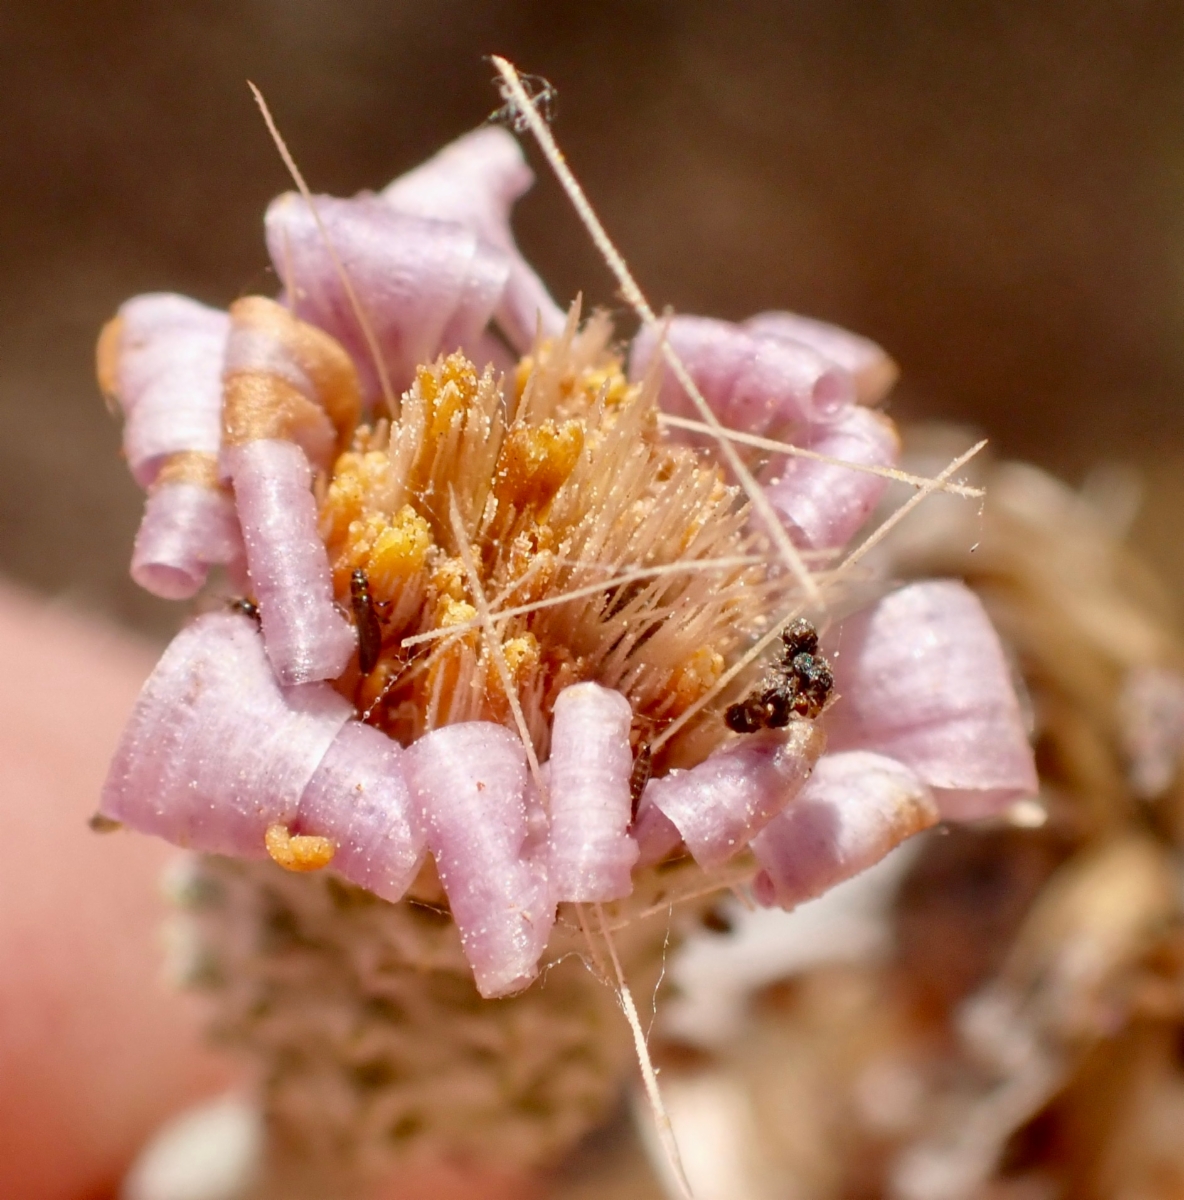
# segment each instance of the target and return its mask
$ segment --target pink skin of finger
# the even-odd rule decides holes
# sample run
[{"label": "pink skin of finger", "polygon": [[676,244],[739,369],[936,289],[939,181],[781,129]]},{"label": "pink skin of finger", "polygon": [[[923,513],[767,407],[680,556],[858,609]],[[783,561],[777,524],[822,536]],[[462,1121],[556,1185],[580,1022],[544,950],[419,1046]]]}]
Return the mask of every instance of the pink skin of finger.
[{"label": "pink skin of finger", "polygon": [[99,837],[87,827],[115,744],[159,648],[6,586],[0,586],[0,767],[6,784],[0,793],[8,855],[0,872],[0,1084],[0,1195],[32,1200],[112,1195],[131,1157],[162,1119],[228,1083],[231,1065],[202,1047],[196,1004],[162,983],[159,938],[165,910],[158,883],[162,867],[177,851],[152,839],[120,834]]},{"label": "pink skin of finger", "polygon": [[[28,1200],[96,1200],[118,1194],[121,1178],[139,1150],[164,1120],[234,1084],[235,1063],[203,1046],[201,1006],[162,978],[160,935],[167,908],[160,892],[160,873],[178,851],[158,840],[118,832],[100,837],[87,825],[118,738],[160,649],[109,625],[64,611],[45,600],[0,583],[0,766],[6,785],[0,792],[8,856],[0,873],[0,1087],[0,1196]],[[543,1193],[538,1180],[463,1164],[422,1163],[402,1174],[374,1200],[457,1200],[478,1195],[487,1200],[532,1200]]]}]

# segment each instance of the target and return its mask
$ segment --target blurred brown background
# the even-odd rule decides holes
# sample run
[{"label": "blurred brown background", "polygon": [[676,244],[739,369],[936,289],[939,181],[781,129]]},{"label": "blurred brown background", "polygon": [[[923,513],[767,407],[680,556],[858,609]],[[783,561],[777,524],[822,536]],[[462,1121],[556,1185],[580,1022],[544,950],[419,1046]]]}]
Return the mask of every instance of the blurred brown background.
[{"label": "blurred brown background", "polygon": [[[91,345],[101,322],[132,292],[179,289],[216,305],[272,285],[259,224],[266,201],[288,183],[245,88],[247,77],[259,83],[314,189],[342,194],[380,184],[485,117],[498,104],[483,54],[503,52],[559,89],[555,133],[654,302],[733,317],[780,305],[841,322],[883,341],[904,367],[896,416],[944,415],[983,426],[1001,453],[1027,456],[1077,480],[1099,459],[1134,463],[1144,471],[1149,496],[1135,535],[1184,591],[1179,513],[1184,497],[1184,5],[1167,0],[1004,3],[634,0],[570,3],[560,0],[241,0],[218,2],[7,0],[0,16],[0,572],[160,635],[180,614],[135,590],[125,574],[141,499],[117,457],[118,433],[92,384]],[[519,207],[520,240],[562,301],[581,288],[592,302],[616,305],[611,283],[549,177]]]}]

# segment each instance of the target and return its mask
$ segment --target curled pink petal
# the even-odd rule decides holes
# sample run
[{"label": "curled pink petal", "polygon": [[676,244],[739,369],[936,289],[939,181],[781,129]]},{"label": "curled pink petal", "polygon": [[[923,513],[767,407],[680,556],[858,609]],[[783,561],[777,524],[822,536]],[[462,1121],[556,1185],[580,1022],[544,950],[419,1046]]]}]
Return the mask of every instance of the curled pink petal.
[{"label": "curled pink petal", "polygon": [[540,862],[531,856],[526,793],[530,782],[525,753],[517,737],[504,727],[488,722],[469,722],[438,728],[415,741],[404,754],[402,765],[479,991],[488,998],[509,994],[527,986],[538,974],[538,963],[554,921],[554,906]]},{"label": "curled pink petal", "polygon": [[937,823],[940,815],[928,788],[902,764],[880,755],[858,751],[823,755],[795,800],[752,841],[753,852],[762,869],[754,881],[754,893],[760,904],[790,909],[875,864],[903,840]]},{"label": "curled pink petal", "polygon": [[[792,800],[809,775],[822,746],[822,738],[811,722],[794,721],[784,730],[766,730],[737,739],[689,770],[677,770],[649,782],[642,797],[641,808],[656,807],[677,829],[697,863],[708,868],[722,864],[745,848],[754,836]],[[639,820],[639,840],[644,813]]]},{"label": "curled pink petal", "polygon": [[554,706],[549,773],[551,820],[551,884],[555,900],[584,902],[607,901],[627,896],[632,890],[631,870],[638,857],[638,847],[628,833],[632,806],[630,784],[633,762],[629,739],[633,715],[629,701],[620,693],[590,681],[569,686],[560,692]]},{"label": "curled pink petal", "polygon": [[[722,425],[751,433],[762,434],[816,419],[854,400],[854,387],[848,374],[808,346],[755,335],[730,322],[700,317],[676,316],[665,326],[666,336]],[[648,326],[639,331],[630,354],[630,376],[636,380],[645,374],[658,350],[664,327]],[[660,405],[666,412],[698,419],[701,414],[668,369],[663,377]]]},{"label": "curled pink petal", "polygon": [[668,856],[683,842],[678,829],[655,804],[645,802],[644,796],[633,827],[633,836],[639,847],[639,865],[646,866],[659,862]]},{"label": "curled pink petal", "polygon": [[456,222],[475,232],[484,240],[503,249],[513,245],[509,219],[513,205],[533,185],[534,177],[515,138],[504,128],[485,125],[454,140],[423,163],[398,177],[380,193],[382,199],[399,211],[415,217]]},{"label": "curled pink petal", "polygon": [[762,336],[779,338],[808,346],[849,373],[855,382],[858,403],[869,405],[877,404],[890,390],[899,376],[899,369],[889,355],[875,342],[840,327],[808,317],[784,311],[771,311],[758,314],[744,322],[744,328]]},{"label": "curled pink petal", "polygon": [[[864,523],[880,499],[889,481],[882,476],[812,459],[790,457],[782,461],[781,474],[765,485],[766,498],[788,526],[795,543],[812,550],[843,547]],[[799,442],[802,447],[847,463],[865,466],[890,467],[896,463],[901,445],[894,426],[886,417],[866,408],[848,405],[813,426]]]},{"label": "curled pink petal", "polygon": [[349,279],[375,337],[393,387],[400,392],[411,384],[417,365],[433,361],[440,354],[475,345],[503,295],[510,268],[506,255],[459,224],[407,216],[373,195],[346,200],[319,195],[314,201],[323,225],[323,233],[304,199],[289,193],[271,202],[265,220],[268,246],[275,268],[295,301],[296,315],[330,333],[348,350],[358,368],[367,397],[373,402],[382,394],[370,347],[326,243],[327,238]]},{"label": "curled pink petal", "polygon": [[327,837],[335,843],[336,849],[331,866],[344,877],[392,903],[402,898],[425,857],[425,842],[400,765],[403,749],[379,730],[351,720],[342,727],[303,793],[292,832]]},{"label": "curled pink petal", "polygon": [[327,551],[318,533],[316,501],[311,491],[311,467],[299,445],[276,439],[259,439],[228,447],[223,456],[224,467],[233,482],[236,505],[245,543],[247,566],[255,599],[259,606],[267,652],[279,679],[287,685],[334,678],[342,672],[356,645],[353,628],[335,603]]},{"label": "curled pink petal", "polygon": [[125,414],[123,446],[133,476],[142,488],[150,485],[167,456],[181,452],[218,453],[221,441],[222,360],[229,326],[227,314],[174,294],[143,294],[123,304],[115,321],[116,339],[109,349],[114,361],[104,363],[104,346],[100,342],[100,375],[109,383]]},{"label": "curled pink petal", "polygon": [[546,337],[557,337],[563,330],[566,315],[554,302],[544,284],[518,250],[511,231],[510,218],[513,203],[533,185],[534,177],[515,138],[507,130],[487,125],[457,139],[421,165],[399,177],[381,193],[382,198],[402,213],[423,218],[453,221],[475,232],[484,241],[509,255],[511,269],[494,317],[518,353],[527,352],[539,326]]},{"label": "curled pink petal", "polygon": [[934,581],[910,585],[890,594],[869,610],[845,621],[827,641],[839,697],[825,717],[831,751],[866,749],[898,760],[932,788],[943,819],[965,820],[997,814],[1018,799],[1034,795],[1039,789],[1033,756],[1003,650],[989,618],[974,593],[959,581]]},{"label": "curled pink petal", "polygon": [[182,846],[245,857],[262,856],[267,826],[291,821],[313,773],[352,711],[350,704],[324,683],[284,690],[278,684],[268,662],[257,626],[249,617],[217,611],[198,618],[173,640],[145,685],[120,742],[102,792],[100,809],[104,815]]},{"label": "curled pink petal", "polygon": [[161,482],[149,494],[134,548],[131,569],[132,578],[150,593],[171,600],[186,599],[196,594],[204,584],[211,565],[231,562],[244,554],[243,541],[232,499],[223,490],[192,482]]}]

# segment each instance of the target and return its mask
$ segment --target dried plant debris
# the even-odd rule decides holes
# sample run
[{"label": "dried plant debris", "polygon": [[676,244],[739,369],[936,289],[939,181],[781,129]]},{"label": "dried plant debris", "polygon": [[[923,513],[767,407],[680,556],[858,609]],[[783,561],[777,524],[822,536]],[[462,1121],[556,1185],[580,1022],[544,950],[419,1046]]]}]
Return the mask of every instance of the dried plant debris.
[{"label": "dried plant debris", "polygon": [[[980,518],[940,499],[884,543],[879,569],[892,575],[959,575],[979,593],[1004,637],[1009,660],[1020,674],[1040,768],[1041,805],[1017,807],[1006,822],[952,830],[922,841],[885,913],[896,948],[886,956],[806,967],[753,995],[745,1034],[690,1067],[672,1057],[666,1081],[677,1126],[680,1088],[699,1087],[726,1120],[737,1088],[750,1108],[764,1184],[745,1195],[827,1198],[880,1194],[902,1200],[1128,1197],[1167,1200],[1184,1194],[1184,1154],[1178,1134],[1184,1099],[1184,927],[1179,856],[1183,791],[1178,714],[1184,649],[1162,592],[1089,499],[1029,466],[1008,463],[977,468],[988,495]],[[912,467],[957,451],[957,433],[930,428],[915,435]],[[797,801],[777,820],[808,819],[808,792],[826,783],[821,766],[847,756],[827,754]],[[828,915],[838,943],[847,915],[837,907]],[[819,913],[809,936],[824,943],[827,915]]]},{"label": "dried plant debris", "polygon": [[[127,302],[99,339],[99,382],[124,415],[125,454],[147,500],[131,572],[151,592],[178,600],[197,595],[217,567],[238,599],[197,616],[176,638],[143,689],[102,792],[101,816],[212,856],[197,872],[237,896],[204,958],[223,998],[219,1027],[262,1061],[266,1114],[288,1141],[369,1177],[413,1150],[494,1146],[523,1166],[551,1160],[608,1109],[624,1069],[596,999],[570,1000],[568,990],[596,989],[637,927],[644,952],[622,954],[642,980],[659,964],[674,903],[706,909],[721,886],[749,887],[758,903],[791,907],[874,863],[900,841],[937,822],[998,814],[1038,789],[1026,729],[1004,653],[978,598],[960,582],[909,583],[851,616],[856,577],[842,553],[896,476],[930,494],[946,485],[895,472],[898,437],[874,408],[896,373],[885,353],[861,337],[790,314],[765,314],[742,325],[677,317],[663,333],[650,321],[626,350],[606,317],[558,307],[512,241],[509,209],[532,178],[510,133],[485,127],[380,192],[347,199],[290,194],[270,205],[265,231],[283,295],[242,297],[225,314],[168,294]],[[437,1088],[410,1060],[435,1038],[450,1064]],[[418,985],[413,1038],[377,1029]],[[691,408],[718,422],[710,438],[664,419]],[[484,1098],[481,1119],[457,1100],[462,1075]],[[529,1054],[501,1030],[527,1023],[538,1037]],[[591,974],[553,965],[572,950],[589,960]],[[761,441],[736,450],[719,420]],[[456,1046],[437,1031],[456,1020],[468,1031]],[[400,981],[388,998],[386,963]]]}]

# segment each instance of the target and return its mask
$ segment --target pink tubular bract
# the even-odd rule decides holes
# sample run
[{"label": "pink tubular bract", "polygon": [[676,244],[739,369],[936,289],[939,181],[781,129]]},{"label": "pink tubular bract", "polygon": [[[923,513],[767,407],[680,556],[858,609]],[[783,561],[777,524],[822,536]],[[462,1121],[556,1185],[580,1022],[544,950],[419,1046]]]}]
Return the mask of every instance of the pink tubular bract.
[{"label": "pink tubular bract", "polygon": [[344,877],[392,903],[402,898],[424,860],[425,840],[419,815],[415,812],[400,764],[403,752],[397,743],[378,730],[351,720],[341,728],[302,795],[292,832],[329,838],[337,846],[331,865]]},{"label": "pink tubular bract", "polygon": [[232,482],[246,549],[247,569],[260,612],[267,651],[280,682],[289,685],[334,678],[343,671],[355,647],[355,633],[334,602],[327,552],[318,531],[316,502],[311,490],[311,468],[303,451],[293,443],[276,439],[258,439],[225,449],[222,461]]},{"label": "pink tubular bract", "polygon": [[931,788],[943,819],[965,820],[998,814],[1016,800],[1034,795],[1039,790],[1034,761],[1008,667],[998,637],[978,597],[959,581],[932,581],[905,586],[841,625],[829,640],[839,698],[825,718],[830,750],[869,750],[898,760]]},{"label": "pink tubular bract", "polygon": [[744,849],[760,830],[789,804],[805,782],[822,747],[822,738],[812,723],[794,721],[786,730],[769,730],[742,737],[688,770],[677,770],[649,782],[643,795],[638,823],[638,839],[659,840],[648,828],[647,811],[651,806],[674,826],[698,863],[704,867],[718,866]]},{"label": "pink tubular bract", "polygon": [[549,772],[551,881],[555,899],[582,902],[615,900],[627,896],[632,889],[631,871],[638,858],[638,849],[628,832],[631,816],[630,778],[633,765],[629,736],[633,713],[628,700],[620,693],[588,681],[570,686],[560,693],[554,705]]},{"label": "pink tubular bract", "polygon": [[294,819],[302,795],[324,755],[352,713],[351,705],[324,683],[281,689],[269,664],[256,624],[250,618],[230,613],[210,613],[196,619],[172,641],[143,690],[117,750],[101,795],[102,814],[182,846],[243,857],[262,857],[267,827]]},{"label": "pink tubular bract", "polygon": [[[846,372],[808,346],[752,333],[737,324],[705,317],[677,316],[664,325],[646,327],[635,337],[630,355],[630,376],[639,380],[650,368],[663,336],[679,356],[717,418],[726,425],[755,434],[777,433],[819,419],[854,399],[854,385]],[[660,400],[663,411],[696,419],[701,415],[672,374],[664,372]]]},{"label": "pink tubular bract", "polygon": [[762,869],[754,881],[754,894],[762,905],[789,908],[822,894],[833,886],[875,864],[899,843],[939,821],[939,813],[928,788],[906,766],[879,754],[857,751],[823,755],[795,800],[754,839],[751,847]]},{"label": "pink tubular bract", "polygon": [[221,372],[229,324],[227,314],[178,295],[164,293],[139,296],[123,305],[118,313],[122,326],[116,353],[115,391],[126,418],[123,436],[124,449],[131,472],[141,487],[148,487],[169,455],[183,452],[217,454],[221,443]]},{"label": "pink tubular bract", "polygon": [[844,546],[863,525],[883,494],[888,482],[883,476],[857,470],[845,465],[888,467],[896,465],[900,441],[890,420],[869,409],[848,404],[812,426],[798,444],[805,448],[841,461],[832,463],[805,458],[785,459],[776,478],[765,484],[765,494],[797,543],[809,549],[836,549]]},{"label": "pink tubular bract", "polygon": [[854,380],[857,400],[860,404],[873,405],[882,400],[896,382],[899,372],[895,363],[879,345],[869,339],[837,326],[809,317],[785,311],[770,311],[755,315],[744,322],[744,328],[760,336],[776,338],[808,346],[826,359],[845,370]]},{"label": "pink tubular bract", "polygon": [[518,250],[509,224],[513,205],[535,181],[516,139],[507,131],[492,125],[472,131],[451,143],[426,162],[398,178],[380,194],[395,210],[414,216],[452,221],[470,230],[508,256],[510,270],[493,316],[512,346],[520,353],[527,351],[538,330],[545,337],[556,337],[562,332],[566,318],[549,293],[544,283]]},{"label": "pink tubular bract", "polygon": [[402,759],[403,769],[479,991],[488,998],[510,994],[527,986],[537,975],[539,961],[556,915],[546,876],[545,855],[530,854],[527,793],[530,783],[526,757],[520,740],[505,727],[488,722],[467,722],[435,729],[411,744]]},{"label": "pink tubular bract", "polygon": [[134,548],[131,569],[132,578],[147,591],[164,599],[179,600],[192,597],[205,585],[210,565],[228,563],[242,558],[244,551],[242,536],[232,498],[220,489],[183,481],[160,483],[149,492]]},{"label": "pink tubular bract", "polygon": [[[406,215],[374,195],[345,200],[322,196],[313,201],[375,339],[393,389],[400,391],[411,383],[416,367],[458,347],[472,353],[504,297],[512,268],[510,255],[460,224]],[[266,220],[268,243],[278,273],[295,296],[295,313],[333,335],[353,356],[371,404],[381,396],[381,387],[366,334],[311,210],[303,199],[290,193],[271,203]]]}]

